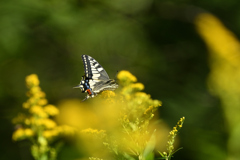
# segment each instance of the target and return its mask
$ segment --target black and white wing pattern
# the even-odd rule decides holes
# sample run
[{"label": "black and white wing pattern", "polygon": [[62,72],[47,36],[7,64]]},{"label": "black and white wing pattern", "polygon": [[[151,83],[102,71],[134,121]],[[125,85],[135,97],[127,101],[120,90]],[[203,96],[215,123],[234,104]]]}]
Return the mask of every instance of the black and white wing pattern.
[{"label": "black and white wing pattern", "polygon": [[95,59],[90,56],[86,55],[81,55],[84,67],[84,71],[85,73],[83,77],[82,75],[82,80],[81,80],[79,85],[73,88],[80,88],[82,92],[82,93],[86,92],[88,93],[86,97],[83,101],[89,98],[95,97],[97,94],[105,90],[114,90],[118,88],[118,85],[115,80],[109,78],[108,74],[107,73],[104,69]]}]

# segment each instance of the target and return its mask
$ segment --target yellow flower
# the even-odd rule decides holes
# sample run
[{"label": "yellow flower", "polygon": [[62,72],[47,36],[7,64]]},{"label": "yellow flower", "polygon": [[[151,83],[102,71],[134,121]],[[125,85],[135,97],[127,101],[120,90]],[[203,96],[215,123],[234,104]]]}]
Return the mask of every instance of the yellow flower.
[{"label": "yellow flower", "polygon": [[42,110],[44,109],[40,106],[36,105],[34,106],[32,106],[29,111],[30,111],[30,113],[36,114],[36,113],[44,111]]},{"label": "yellow flower", "polygon": [[34,134],[33,130],[32,130],[28,128],[24,130],[25,134],[25,136],[30,137],[34,135]]},{"label": "yellow flower", "polygon": [[130,86],[132,89],[139,90],[139,91],[144,89],[144,85],[141,83],[133,83],[135,84],[131,84]]},{"label": "yellow flower", "polygon": [[124,87],[121,92],[122,95],[129,96],[129,94],[131,94],[135,92],[140,91],[144,89],[144,85],[141,83],[135,83],[131,84],[127,86]]},{"label": "yellow flower", "polygon": [[183,117],[176,123],[178,124],[174,127],[173,127],[172,131],[170,131],[169,135],[169,139],[167,143],[168,143],[167,150],[169,151],[169,155],[171,155],[173,151],[174,147],[173,145],[175,140],[175,138],[177,135],[180,129],[181,129],[185,119],[185,117]]},{"label": "yellow flower", "polygon": [[103,91],[101,94],[102,97],[105,98],[110,98],[115,96],[115,92],[111,91],[110,91],[106,90],[108,91]]},{"label": "yellow flower", "polygon": [[124,70],[123,70],[119,72],[117,76],[118,80],[119,78],[120,83],[124,83],[122,84],[127,85],[132,82],[136,82],[137,80],[137,78],[128,71]]},{"label": "yellow flower", "polygon": [[59,135],[59,130],[58,129],[55,129],[51,130],[47,130],[43,132],[43,135],[44,137],[49,139],[55,137]]},{"label": "yellow flower", "polygon": [[158,100],[152,100],[152,104],[155,108],[156,107],[162,106],[162,102]]},{"label": "yellow flower", "polygon": [[61,134],[66,135],[74,135],[76,133],[76,129],[72,127],[65,125],[61,125],[63,126],[59,126],[58,129]]},{"label": "yellow flower", "polygon": [[31,86],[30,92],[33,94],[37,93],[41,91],[41,88],[38,86],[33,86],[32,88]]},{"label": "yellow flower", "polygon": [[150,97],[150,95],[145,93],[146,92],[137,92],[136,91],[135,96],[140,98],[143,99],[149,99]]},{"label": "yellow flower", "polygon": [[95,136],[99,138],[102,138],[106,136],[106,131],[104,130],[100,130],[89,128],[84,130],[83,130],[80,132],[90,134]]},{"label": "yellow flower", "polygon": [[24,102],[23,104],[23,108],[28,109],[30,106],[31,105],[27,102]]},{"label": "yellow flower", "polygon": [[149,106],[144,112],[144,114],[148,114],[148,113],[152,112],[153,108],[153,106]]},{"label": "yellow flower", "polygon": [[98,133],[98,130],[97,129],[87,128],[89,129],[85,129],[80,132],[87,133],[92,133],[93,134]]},{"label": "yellow flower", "polygon": [[48,105],[44,107],[44,111],[49,115],[52,116],[60,114],[59,113],[58,107],[57,109],[54,105],[49,105],[51,104]]},{"label": "yellow flower", "polygon": [[47,113],[44,112],[43,107],[42,107],[38,105],[34,105],[36,106],[32,106],[29,111],[31,113],[39,116],[40,117],[46,118],[47,117]]},{"label": "yellow flower", "polygon": [[38,86],[40,82],[39,81],[38,76],[36,74],[32,74],[26,77],[26,83],[28,87],[34,86]]},{"label": "yellow flower", "polygon": [[76,129],[72,127],[65,125],[61,125],[63,126],[59,126],[54,128],[50,130],[47,130],[43,132],[43,136],[49,139],[60,135],[72,136],[73,135],[76,133]]},{"label": "yellow flower", "polygon": [[38,119],[34,121],[34,124],[38,126],[43,126],[48,129],[52,129],[52,128],[56,127],[56,124],[53,120],[49,119],[45,118],[47,119]]},{"label": "yellow flower", "polygon": [[29,102],[29,105],[34,105],[35,104],[37,100],[33,97],[30,97],[27,101],[28,104]]},{"label": "yellow flower", "polygon": [[32,120],[33,122],[32,118],[26,118],[24,121],[25,124],[28,125],[32,124]]},{"label": "yellow flower", "polygon": [[235,35],[224,26],[216,17],[212,15],[207,13],[203,13],[198,15],[195,21],[196,26],[198,31],[207,44],[210,50],[213,51],[213,54],[216,54],[222,58],[226,60],[232,64],[238,66],[240,62],[240,57],[239,50],[240,46],[238,41]]},{"label": "yellow flower", "polygon": [[40,99],[38,102],[38,104],[42,106],[47,104],[48,103],[47,99]]},{"label": "yellow flower", "polygon": [[12,138],[14,141],[20,140],[24,135],[24,129],[20,128],[18,129],[13,133]]},{"label": "yellow flower", "polygon": [[[41,91],[36,93],[35,93],[31,95],[34,99],[38,100],[38,101],[42,99],[45,99],[45,93]],[[46,102],[43,103],[48,104]]]},{"label": "yellow flower", "polygon": [[27,128],[27,129],[20,128],[16,130],[13,134],[12,139],[15,141],[24,139],[30,137],[34,135],[34,133],[31,129]]},{"label": "yellow flower", "polygon": [[47,95],[42,91],[41,91],[37,93],[36,92],[34,96],[36,97],[43,98]]}]

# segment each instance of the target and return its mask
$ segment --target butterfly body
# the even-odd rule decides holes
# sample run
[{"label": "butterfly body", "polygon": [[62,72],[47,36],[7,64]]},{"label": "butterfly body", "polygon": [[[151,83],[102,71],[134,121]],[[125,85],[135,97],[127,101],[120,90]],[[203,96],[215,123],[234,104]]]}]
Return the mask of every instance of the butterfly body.
[{"label": "butterfly body", "polygon": [[83,61],[85,74],[82,78],[79,85],[73,88],[80,88],[82,92],[83,93],[87,92],[87,96],[86,97],[84,100],[95,97],[96,95],[105,90],[114,90],[118,88],[118,85],[115,80],[109,78],[109,77],[107,73],[104,69],[96,60],[91,57],[87,55],[82,55],[82,59]]}]

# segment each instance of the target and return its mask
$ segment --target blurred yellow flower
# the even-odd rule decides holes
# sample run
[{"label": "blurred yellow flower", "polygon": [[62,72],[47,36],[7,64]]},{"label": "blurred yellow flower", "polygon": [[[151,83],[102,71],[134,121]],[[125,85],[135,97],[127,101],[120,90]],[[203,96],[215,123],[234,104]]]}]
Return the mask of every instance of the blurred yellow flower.
[{"label": "blurred yellow flower", "polygon": [[48,103],[47,99],[39,99],[38,104],[39,105],[41,105],[42,106],[47,104]]},{"label": "blurred yellow flower", "polygon": [[48,139],[51,139],[61,135],[66,136],[74,136],[72,135],[76,134],[76,129],[72,127],[65,125],[61,125],[63,126],[58,126],[54,128],[47,130],[46,129],[43,133],[43,136]]},{"label": "blurred yellow flower", "polygon": [[110,98],[115,96],[115,92],[111,91],[106,91],[108,90],[104,91],[99,95],[103,98]]},{"label": "blurred yellow flower", "polygon": [[135,82],[137,81],[137,78],[128,71],[124,70],[123,70],[119,72],[117,76],[117,80],[118,79],[121,81],[119,82],[125,85],[133,82]]},{"label": "blurred yellow flower", "polygon": [[42,109],[44,109],[44,113],[45,111],[48,115],[53,116],[60,114],[59,113],[58,107],[57,109],[54,105],[47,105]]},{"label": "blurred yellow flower", "polygon": [[17,129],[14,133],[13,132],[12,139],[16,141],[20,139],[24,136],[24,129],[22,128]]},{"label": "blurred yellow flower", "polygon": [[46,118],[47,117],[47,113],[45,111],[44,113],[43,107],[38,105],[36,105],[32,106],[29,110],[29,112],[43,118]]},{"label": "blurred yellow flower", "polygon": [[121,94],[127,97],[127,96],[131,95],[131,94],[136,92],[139,91],[143,90],[144,89],[144,85],[141,83],[132,83],[127,85],[122,89]]},{"label": "blurred yellow flower", "polygon": [[43,110],[42,106],[36,105],[33,106],[29,109],[30,113],[35,114],[37,114],[39,112],[43,112]]},{"label": "blurred yellow flower", "polygon": [[[70,99],[68,100],[64,100],[60,102],[58,106],[60,111],[60,114],[56,117],[58,122],[61,124],[66,124],[77,128],[80,130],[91,127],[93,128],[99,126],[97,125],[101,125],[100,123],[101,119],[99,120],[95,112],[91,111],[91,110],[86,103],[82,103],[81,100],[77,99]],[[102,111],[105,110],[99,106]]]},{"label": "blurred yellow flower", "polygon": [[33,130],[32,130],[28,128],[24,130],[26,136],[29,137],[33,136],[34,134]]},{"label": "blurred yellow flower", "polygon": [[43,126],[47,129],[51,129],[57,126],[55,122],[53,120],[46,118],[45,119],[41,118],[41,119],[34,120],[34,122],[33,123],[38,126]]},{"label": "blurred yellow flower", "polygon": [[24,123],[24,124],[28,126],[29,125],[31,125],[33,120],[31,119],[33,118],[25,118]]},{"label": "blurred yellow flower", "polygon": [[80,132],[85,133],[97,134],[101,134],[107,132],[103,130],[91,129],[93,128],[87,128],[89,129],[85,129]]},{"label": "blurred yellow flower", "polygon": [[35,105],[38,99],[37,99],[31,95],[30,96],[30,97],[27,101],[26,103],[28,103],[28,105]]},{"label": "blurred yellow flower", "polygon": [[141,83],[135,83],[130,85],[131,88],[139,90],[139,91],[144,89],[144,85]]},{"label": "blurred yellow flower", "polygon": [[218,56],[228,61],[233,65],[238,65],[239,67],[240,57],[239,51],[240,49],[240,45],[237,39],[234,34],[230,31],[214,16],[208,13],[201,13],[203,14],[199,14],[195,20],[195,23],[198,31],[202,37],[206,42],[209,48],[213,54],[218,54]]},{"label": "blurred yellow flower", "polygon": [[35,134],[34,133],[31,129],[27,128],[26,129],[21,128],[17,129],[14,133],[13,132],[12,139],[16,141],[19,140],[31,137]]},{"label": "blurred yellow flower", "polygon": [[63,135],[69,136],[73,136],[77,131],[76,128],[66,125],[60,125],[62,126],[58,126],[57,128],[60,134],[61,133]]},{"label": "blurred yellow flower", "polygon": [[49,102],[45,98],[45,94],[39,86],[39,82],[40,83],[36,74],[33,74],[26,77],[26,83],[29,90],[26,95],[30,98],[25,102],[23,103],[22,107],[27,110],[28,110],[28,114],[24,115],[20,114],[15,118],[13,119],[13,123],[17,124],[17,127],[22,127],[19,128],[13,133],[12,138],[15,141],[31,138],[31,142],[33,143],[31,147],[31,152],[35,160],[42,159],[52,159],[52,160],[56,159],[56,150],[54,147],[50,147],[49,142],[50,144],[52,138],[55,138],[61,135],[65,135],[72,136],[76,131],[72,127],[66,126],[58,126],[55,121],[49,118],[58,114],[59,114],[59,110],[54,105],[46,104]]},{"label": "blurred yellow flower", "polygon": [[24,107],[22,108],[29,109],[30,105],[28,102],[24,102],[22,106]]},{"label": "blurred yellow flower", "polygon": [[205,42],[210,52],[210,73],[208,79],[208,83],[210,91],[215,95],[220,97],[225,117],[227,122],[227,126],[229,133],[228,150],[229,154],[228,159],[240,159],[240,147],[237,143],[240,139],[240,132],[239,128],[240,124],[240,112],[239,108],[240,104],[239,98],[240,92],[240,42],[233,33],[224,26],[222,22],[213,15],[206,13],[202,13],[197,16],[195,23],[198,32]]},{"label": "blurred yellow flower", "polygon": [[46,130],[43,132],[43,136],[48,139],[55,137],[59,135],[59,130],[58,129],[54,129],[52,130]]},{"label": "blurred yellow flower", "polygon": [[32,88],[31,86],[30,92],[33,94],[37,93],[41,91],[41,88],[38,86],[33,86]]},{"label": "blurred yellow flower", "polygon": [[38,86],[40,82],[39,83],[38,76],[36,74],[32,74],[26,77],[26,83],[28,87],[37,86]]}]

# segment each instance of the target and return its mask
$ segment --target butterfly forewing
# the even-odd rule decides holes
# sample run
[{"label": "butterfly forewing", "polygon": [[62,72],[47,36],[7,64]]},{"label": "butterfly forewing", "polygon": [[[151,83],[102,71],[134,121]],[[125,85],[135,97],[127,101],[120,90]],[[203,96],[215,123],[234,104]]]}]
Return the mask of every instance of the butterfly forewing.
[{"label": "butterfly forewing", "polygon": [[104,69],[95,59],[90,56],[86,55],[82,55],[83,65],[84,63],[85,76],[90,79],[92,79],[98,81],[105,81],[109,80],[109,77],[107,73]]}]

